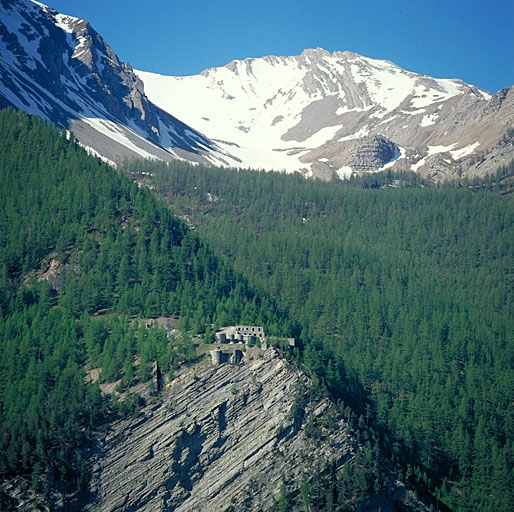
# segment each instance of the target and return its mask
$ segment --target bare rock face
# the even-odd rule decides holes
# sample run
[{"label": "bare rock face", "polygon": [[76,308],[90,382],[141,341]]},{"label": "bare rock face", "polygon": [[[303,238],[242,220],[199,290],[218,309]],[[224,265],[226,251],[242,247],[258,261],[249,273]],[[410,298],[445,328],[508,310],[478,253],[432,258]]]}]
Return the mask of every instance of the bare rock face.
[{"label": "bare rock face", "polygon": [[60,126],[73,130],[79,141],[107,159],[118,160],[127,157],[144,156],[170,160],[180,157],[199,162],[210,163],[209,156],[215,159],[218,152],[214,143],[170,114],[156,107],[145,95],[143,83],[137,76],[129,63],[121,61],[103,38],[85,20],[61,14],[47,6],[28,0],[1,0],[0,8],[0,105],[10,105],[49,119]]},{"label": "bare rock face", "polygon": [[360,139],[355,143],[349,165],[358,172],[367,172],[375,170],[384,166],[400,155],[400,151],[398,146],[384,137],[379,135],[372,136]]},{"label": "bare rock face", "polygon": [[101,442],[101,452],[94,465],[91,489],[96,500],[84,509],[90,511],[139,510],[143,511],[168,510],[183,511],[196,510],[222,511],[251,498],[252,504],[249,510],[271,505],[273,497],[280,487],[282,476],[287,475],[289,479],[299,482],[306,468],[317,460],[336,458],[340,464],[352,456],[356,447],[346,424],[340,423],[324,446],[315,453],[305,433],[305,418],[319,418],[328,411],[330,404],[325,400],[307,404],[301,422],[291,414],[297,389],[306,381],[305,375],[288,367],[288,362],[276,357],[274,350],[270,350],[241,365],[224,365],[217,367],[205,363],[177,377],[166,387],[161,404],[144,410],[140,418],[115,425],[112,434]]},{"label": "bare rock face", "polygon": [[305,156],[301,157],[301,161],[310,164],[313,177],[328,180],[338,176],[337,169],[345,168],[358,173],[375,172],[386,167],[392,166],[401,155],[400,147],[382,135],[371,135],[354,140],[328,143]]},{"label": "bare rock face", "polygon": [[57,258],[52,258],[49,263],[47,270],[42,273],[38,278],[38,280],[47,280],[51,284],[53,289],[58,291],[63,285],[64,277],[63,275],[67,267],[61,263]]},{"label": "bare rock face", "polygon": [[[112,431],[99,442],[94,459],[90,500],[81,509],[91,512],[172,510],[178,512],[197,510],[213,511],[267,510],[277,497],[283,479],[298,489],[304,477],[309,477],[313,469],[334,460],[338,468],[354,458],[358,445],[347,423],[334,413],[334,407],[327,398],[307,399],[301,392],[309,382],[306,375],[278,356],[273,348],[263,352],[258,349],[250,349],[241,364],[214,366],[205,361],[186,370],[165,387],[160,404],[144,408],[138,418],[119,422],[112,426]],[[391,489],[381,497],[382,506],[410,498],[410,491],[400,483],[391,483]],[[315,425],[319,436],[312,437]]]},{"label": "bare rock face", "polygon": [[[312,480],[316,472],[330,467],[336,470],[359,467],[365,450],[358,442],[355,433],[330,400],[321,394],[313,391],[309,377],[299,368],[283,359],[273,347],[264,351],[255,347],[247,349],[242,363],[213,365],[206,359],[182,369],[153,402],[142,409],[138,415],[109,424],[109,430],[99,434],[88,459],[91,476],[89,488],[78,496],[64,496],[56,489],[44,498],[31,490],[29,480],[19,477],[3,483],[0,487],[0,502],[9,504],[10,509],[24,511],[41,510],[102,512],[169,511],[180,512],[199,511],[220,512],[267,511],[278,501],[281,487],[285,484],[290,498],[288,508],[291,512],[305,510],[299,491],[303,482]],[[410,486],[397,478],[384,461],[378,459],[372,463],[382,467],[380,491],[351,499],[352,510],[428,511]]]}]

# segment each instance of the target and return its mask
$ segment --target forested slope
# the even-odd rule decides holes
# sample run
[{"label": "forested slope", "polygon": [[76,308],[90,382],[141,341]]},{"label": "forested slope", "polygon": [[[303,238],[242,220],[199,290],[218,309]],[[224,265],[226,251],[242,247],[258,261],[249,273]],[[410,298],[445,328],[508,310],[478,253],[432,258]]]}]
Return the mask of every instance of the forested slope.
[{"label": "forested slope", "polygon": [[217,254],[231,262],[257,288],[271,295],[300,325],[305,361],[336,395],[361,413],[361,424],[372,425],[380,434],[382,451],[415,482],[424,481],[432,493],[454,510],[508,510],[514,501],[514,403],[514,205],[511,197],[459,188],[433,189],[421,188],[418,180],[404,176],[384,188],[364,189],[354,184],[308,182],[297,176],[202,168],[180,163],[170,165],[141,162],[125,166],[128,174],[151,187],[191,221]]},{"label": "forested slope", "polygon": [[[116,411],[129,412],[137,400],[127,400],[117,405],[101,394],[97,383],[86,382],[86,370],[101,367],[101,382],[121,380],[120,391],[150,378],[151,363],[158,360],[163,371],[173,371],[174,364],[192,355],[186,339],[171,346],[163,330],[142,328],[134,318],[162,315],[178,315],[190,332],[200,333],[214,325],[239,322],[265,324],[279,332],[288,332],[289,326],[277,316],[273,303],[255,295],[243,279],[222,264],[196,236],[148,191],[127,180],[80,147],[73,138],[38,119],[12,109],[0,110],[0,391],[0,480],[19,474],[31,478],[33,488],[45,492],[59,485],[67,493],[85,486],[89,475],[82,455],[99,421]],[[0,493],[0,508],[8,508],[8,504]]]},{"label": "forested slope", "polygon": [[[365,183],[340,184],[306,181],[302,177],[195,167],[179,162],[171,165],[138,161],[125,169],[130,176],[149,185],[195,226],[195,231],[179,220],[145,188],[127,180],[79,147],[74,139],[34,118],[9,109],[0,111],[0,419],[0,479],[24,474],[40,492],[60,486],[67,492],[86,486],[88,475],[83,453],[101,420],[128,412],[137,406],[137,396],[117,404],[101,394],[98,385],[85,378],[90,368],[101,368],[101,382],[118,382],[121,392],[148,380],[153,360],[166,372],[192,355],[187,336],[171,346],[162,330],[143,328],[136,318],[163,315],[181,316],[184,332],[202,333],[209,328],[238,322],[265,325],[268,333],[299,335],[303,360],[340,403],[340,411],[352,418],[371,461],[384,454],[398,469],[454,510],[508,510],[514,500],[514,404],[514,206],[511,197],[456,188],[428,189],[414,176],[374,177]],[[325,472],[315,477],[321,488],[333,489],[351,478]],[[317,509],[329,510],[338,501],[329,493],[318,501]]]}]

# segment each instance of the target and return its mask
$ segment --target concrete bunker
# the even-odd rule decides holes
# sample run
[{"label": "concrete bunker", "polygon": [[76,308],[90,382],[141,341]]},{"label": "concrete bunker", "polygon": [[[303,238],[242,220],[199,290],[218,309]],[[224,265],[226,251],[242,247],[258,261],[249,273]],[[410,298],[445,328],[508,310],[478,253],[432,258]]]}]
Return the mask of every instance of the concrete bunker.
[{"label": "concrete bunker", "polygon": [[210,352],[211,356],[212,364],[219,365],[225,363],[237,364],[240,363],[243,357],[243,351],[239,349],[229,349],[223,350],[219,349],[215,349]]}]

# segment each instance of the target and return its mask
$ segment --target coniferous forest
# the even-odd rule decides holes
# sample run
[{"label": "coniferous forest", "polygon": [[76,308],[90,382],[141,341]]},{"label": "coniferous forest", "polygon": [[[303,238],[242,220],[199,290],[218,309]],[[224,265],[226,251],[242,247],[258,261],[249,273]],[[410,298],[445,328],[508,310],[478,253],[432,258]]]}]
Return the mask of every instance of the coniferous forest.
[{"label": "coniferous forest", "polygon": [[[187,339],[171,348],[164,330],[141,327],[133,318],[175,314],[185,321],[187,332],[203,333],[208,325],[225,325],[238,322],[269,325],[270,332],[288,330],[287,322],[276,314],[277,307],[251,291],[246,281],[217,259],[204,243],[145,189],[138,187],[81,148],[72,137],[25,113],[7,109],[0,111],[0,241],[0,479],[20,474],[31,478],[34,490],[46,492],[58,484],[71,493],[86,485],[88,477],[83,456],[93,429],[108,417],[129,413],[137,407],[138,397],[115,404],[100,393],[98,383],[87,382],[86,371],[101,367],[101,380],[111,383],[122,378],[121,390],[150,378],[151,363],[157,360],[164,372],[173,372],[175,364],[192,355]],[[47,270],[56,269],[52,286]]]},{"label": "coniferous forest", "polygon": [[[139,161],[124,164],[121,174],[88,153],[72,137],[23,112],[0,110],[0,480],[22,474],[40,494],[58,486],[71,493],[88,486],[87,449],[95,431],[111,419],[136,412],[141,399],[137,394],[120,401],[100,392],[99,383],[116,383],[121,392],[149,380],[153,361],[172,377],[176,365],[192,356],[190,334],[208,334],[216,327],[238,323],[264,325],[268,333],[296,335],[301,349],[296,355],[309,369],[319,392],[329,393],[352,422],[365,447],[362,468],[381,455],[396,472],[427,492],[442,510],[510,510],[514,501],[514,209],[513,197],[460,184],[434,189],[414,174],[383,174],[328,183],[274,173]],[[320,468],[299,490],[306,510],[347,510],[348,497],[358,489],[374,488],[375,469],[358,475],[358,464],[337,475],[334,468]],[[163,329],[143,327],[143,319],[162,315],[179,317],[184,337],[171,346]],[[284,485],[276,510],[287,510],[288,497]],[[94,369],[101,369],[99,382],[88,377]],[[0,509],[9,507],[0,492]]]},{"label": "coniferous forest", "polygon": [[452,510],[510,510],[514,501],[514,206],[512,195],[501,195],[456,183],[440,188],[429,187],[414,175],[373,175],[343,183],[311,181],[301,177],[244,170],[209,169],[180,162],[172,164],[135,162],[125,165],[126,174],[147,185],[189,220],[219,258],[233,265],[255,289],[272,297],[297,324],[303,346],[303,359],[335,397],[352,406],[361,424],[372,425],[383,452],[410,480],[423,483],[430,493]]}]

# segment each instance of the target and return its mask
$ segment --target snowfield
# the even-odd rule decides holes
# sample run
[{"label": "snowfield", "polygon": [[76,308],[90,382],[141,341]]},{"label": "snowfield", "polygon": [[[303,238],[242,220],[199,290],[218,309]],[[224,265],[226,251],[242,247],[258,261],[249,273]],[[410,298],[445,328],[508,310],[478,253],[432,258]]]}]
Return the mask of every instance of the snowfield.
[{"label": "snowfield", "polygon": [[[381,133],[379,126],[388,126],[406,119],[416,119],[415,124],[421,128],[429,128],[437,123],[440,115],[438,107],[456,96],[468,94],[470,86],[458,80],[435,79],[407,71],[388,61],[372,59],[349,52],[329,53],[321,48],[306,50],[299,56],[287,57],[270,56],[256,59],[235,60],[223,67],[212,68],[193,76],[167,76],[135,70],[143,82],[148,98],[157,105],[203,133],[240,162],[237,166],[293,172],[301,170],[309,176],[312,164],[305,164],[300,159],[312,151],[328,143],[350,141]],[[335,171],[338,176],[348,176],[353,171],[347,165]],[[391,168],[397,159],[405,158],[406,148],[402,148],[402,154],[383,168]],[[424,163],[424,159],[410,165],[416,170]],[[360,125],[355,125],[355,116],[364,116]]]}]

